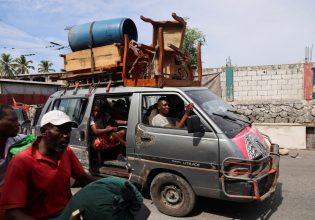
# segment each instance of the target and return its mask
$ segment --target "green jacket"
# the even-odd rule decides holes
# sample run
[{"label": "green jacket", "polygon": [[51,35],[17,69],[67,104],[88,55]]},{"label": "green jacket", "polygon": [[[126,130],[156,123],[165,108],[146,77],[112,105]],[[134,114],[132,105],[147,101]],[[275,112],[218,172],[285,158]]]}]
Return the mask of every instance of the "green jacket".
[{"label": "green jacket", "polygon": [[9,154],[15,155],[19,152],[25,149],[31,145],[35,140],[37,138],[32,134],[30,134],[26,136],[21,140],[17,142],[11,146],[9,152],[11,153]]}]

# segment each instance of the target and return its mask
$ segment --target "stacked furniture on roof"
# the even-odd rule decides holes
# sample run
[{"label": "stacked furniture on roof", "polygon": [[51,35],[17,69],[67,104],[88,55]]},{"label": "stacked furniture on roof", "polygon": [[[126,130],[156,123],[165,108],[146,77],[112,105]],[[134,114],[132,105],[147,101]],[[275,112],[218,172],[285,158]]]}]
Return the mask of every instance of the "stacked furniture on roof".
[{"label": "stacked furniture on roof", "polygon": [[107,82],[110,80],[120,80],[124,86],[152,86],[156,87],[171,86],[201,86],[201,72],[200,45],[198,45],[198,80],[194,80],[193,72],[190,63],[190,56],[182,51],[183,42],[186,28],[186,21],[174,13],[172,15],[174,21],[157,21],[141,16],[142,20],[151,24],[153,28],[152,41],[151,45],[140,44],[137,40],[137,31],[133,22],[129,18],[115,19],[91,23],[73,27],[69,32],[69,43],[71,48],[74,52],[62,55],[64,59],[64,69],[67,73],[61,77],[67,80],[70,84],[77,81],[96,82]]}]

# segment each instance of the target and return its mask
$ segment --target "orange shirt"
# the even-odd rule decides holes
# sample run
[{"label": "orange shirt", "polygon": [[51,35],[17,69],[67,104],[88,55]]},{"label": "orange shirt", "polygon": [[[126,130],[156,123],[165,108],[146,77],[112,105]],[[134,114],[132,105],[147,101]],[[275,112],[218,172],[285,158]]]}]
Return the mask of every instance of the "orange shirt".
[{"label": "orange shirt", "polygon": [[0,203],[0,208],[6,209],[17,208],[22,208],[24,212],[35,218],[40,218],[48,216],[62,210],[64,208],[71,197],[70,182],[70,177],[77,178],[83,175],[84,171],[82,166],[77,158],[69,147],[61,154],[57,163],[50,159],[40,154],[37,148],[33,146],[40,142],[40,136],[30,147],[19,153],[10,161],[5,178],[5,183],[4,185]]}]

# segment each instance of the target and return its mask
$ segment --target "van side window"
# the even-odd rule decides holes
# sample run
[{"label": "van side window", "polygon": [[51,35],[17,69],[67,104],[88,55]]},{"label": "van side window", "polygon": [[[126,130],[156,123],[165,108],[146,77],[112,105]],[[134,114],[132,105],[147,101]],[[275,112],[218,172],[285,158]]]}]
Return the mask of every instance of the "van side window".
[{"label": "van side window", "polygon": [[83,119],[86,108],[87,107],[88,99],[84,98],[71,98],[67,99],[58,99],[54,101],[52,108],[54,110],[60,110],[64,112],[73,120],[80,124]]},{"label": "van side window", "polygon": [[[185,113],[185,108],[184,101],[177,95],[169,94],[164,96],[162,95],[157,95],[143,96],[142,101],[142,123],[147,125],[156,127],[175,128],[183,128],[185,127],[187,116],[184,117]],[[193,114],[191,110],[188,115]]]}]

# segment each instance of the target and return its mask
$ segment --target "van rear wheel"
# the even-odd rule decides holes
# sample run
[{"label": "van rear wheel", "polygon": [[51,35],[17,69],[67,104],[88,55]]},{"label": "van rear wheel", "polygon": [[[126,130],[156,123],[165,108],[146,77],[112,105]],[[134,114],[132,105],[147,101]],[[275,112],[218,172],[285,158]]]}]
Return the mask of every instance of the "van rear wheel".
[{"label": "van rear wheel", "polygon": [[151,198],[153,202],[159,211],[167,215],[179,217],[185,216],[191,212],[195,205],[196,197],[190,185],[181,177],[177,175],[169,173],[159,173],[153,180],[151,184],[150,189]]}]

